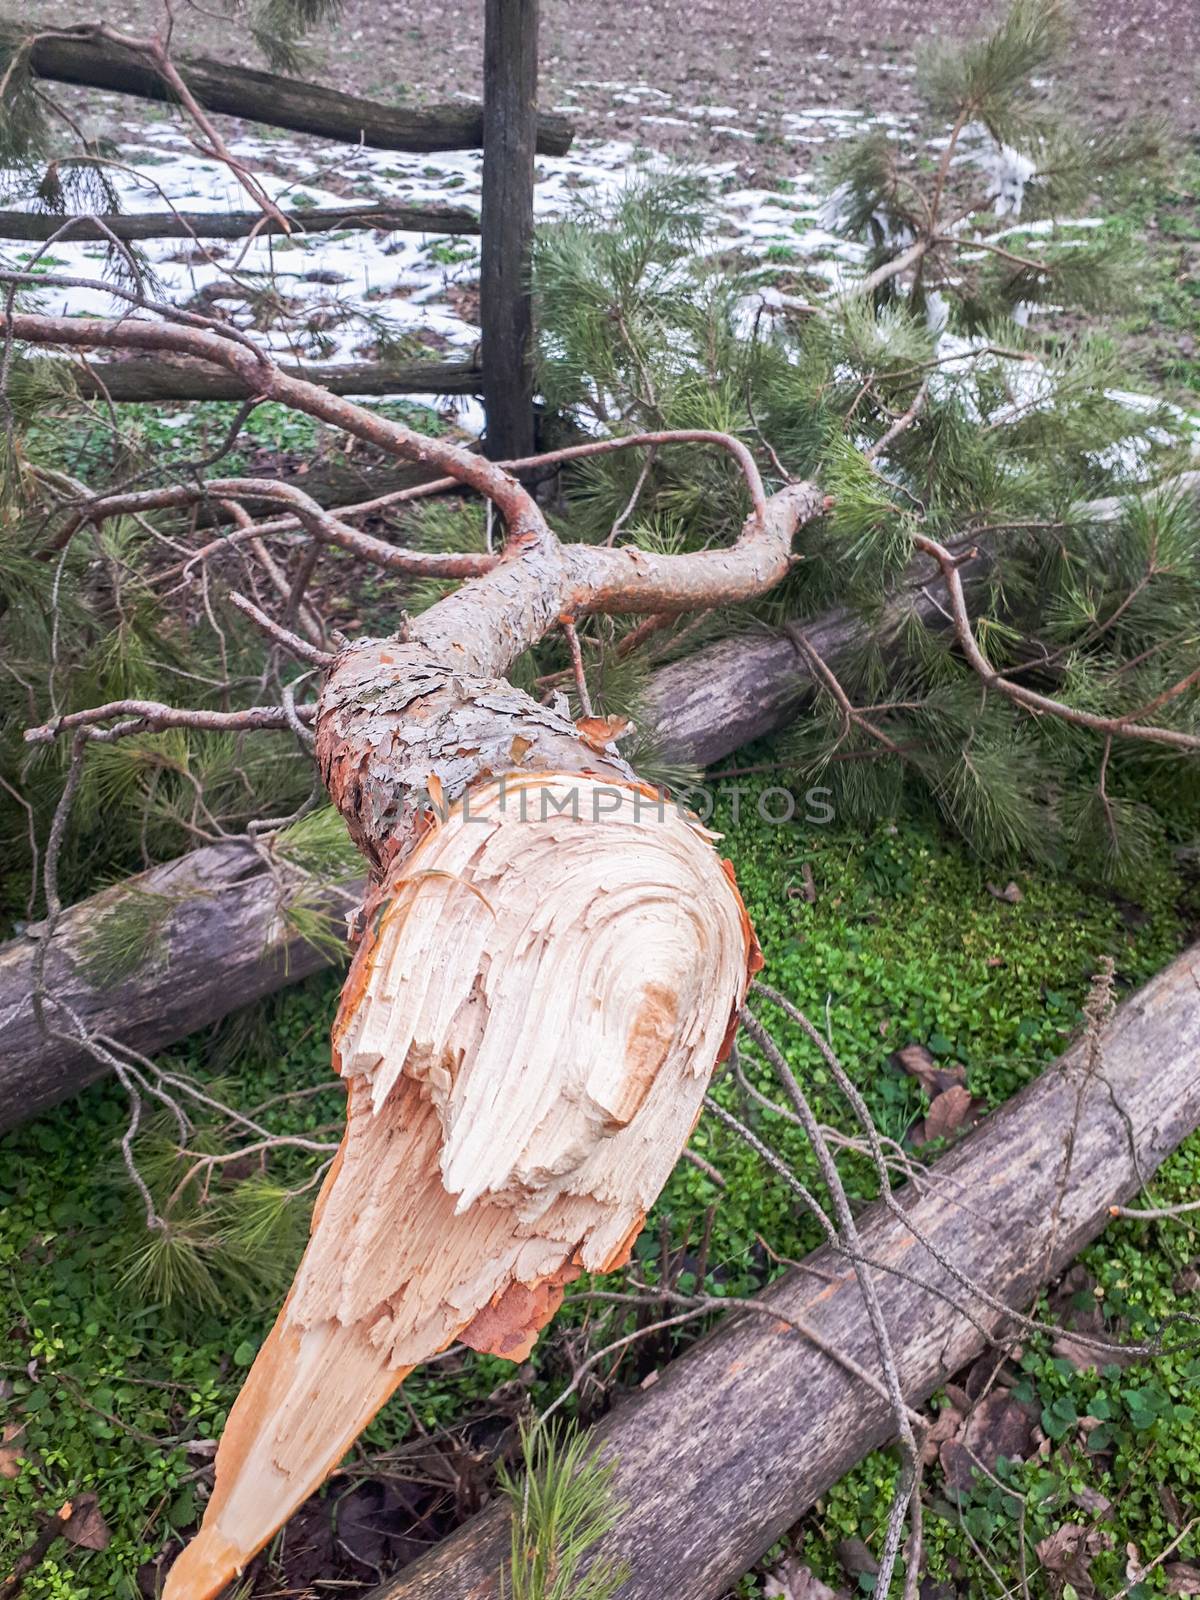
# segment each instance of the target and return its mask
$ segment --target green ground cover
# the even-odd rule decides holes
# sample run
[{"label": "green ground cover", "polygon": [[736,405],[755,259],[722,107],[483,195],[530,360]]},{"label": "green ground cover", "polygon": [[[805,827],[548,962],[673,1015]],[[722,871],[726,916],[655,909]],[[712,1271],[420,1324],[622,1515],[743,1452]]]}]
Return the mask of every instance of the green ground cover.
[{"label": "green ground cover", "polygon": [[[171,1243],[150,1240],[115,1147],[126,1114],[120,1091],[103,1084],[0,1142],[0,1369],[6,1424],[25,1459],[1,1480],[0,1568],[7,1567],[63,1499],[93,1490],[112,1539],[102,1552],[59,1545],[25,1583],[30,1600],[137,1596],[137,1568],[197,1520],[211,1459],[194,1445],[215,1438],[299,1255],[309,1198],[281,1199],[310,1170],[293,1154],[170,1205]],[[966,1067],[971,1090],[995,1104],[1062,1050],[1101,956],[1113,956],[1122,989],[1144,981],[1179,949],[1195,910],[1172,854],[1188,823],[1162,835],[1136,903],[1045,871],[1018,873],[1019,902],[995,898],[995,873],[920,817],[901,817],[866,831],[761,821],[755,801],[767,779],[742,780],[735,824],[733,784],[721,785],[716,813],[768,960],[767,976],[823,1023],[885,1132],[901,1138],[924,1107],[920,1089],[891,1062],[892,1051],[913,1040]],[[973,1543],[1006,1581],[1017,1582],[1019,1509],[1032,1542],[1067,1520],[1094,1520],[1112,1543],[1095,1565],[1108,1593],[1120,1587],[1128,1542],[1149,1558],[1173,1537],[1167,1483],[1184,1506],[1200,1495],[1200,1363],[1189,1357],[1083,1375],[1035,1338],[1022,1355],[1021,1393],[1040,1412],[1050,1449],[952,1505],[931,1472],[927,1535],[931,1577],[957,1580],[972,1595],[997,1589]],[[726,1176],[725,1194],[692,1165],[678,1167],[637,1249],[642,1275],[654,1282],[664,1237],[675,1247],[697,1240],[715,1203],[703,1288],[716,1296],[753,1293],[774,1271],[757,1240],[790,1255],[816,1244],[816,1232],[757,1158],[708,1121],[693,1145]],[[624,1324],[591,1325],[582,1304],[567,1310],[520,1373],[492,1357],[457,1357],[418,1373],[370,1429],[334,1499],[419,1428],[451,1429],[482,1414],[543,1407],[566,1382],[565,1337],[606,1343]],[[335,974],[304,984],[178,1048],[178,1064],[216,1082],[228,1102],[245,1107],[329,1081],[327,1034],[338,982]],[[1112,1324],[1137,1337],[1187,1299],[1190,1263],[1200,1252],[1194,1219],[1114,1225],[1083,1260]],[[806,1556],[830,1581],[840,1576],[833,1549],[846,1536],[878,1543],[895,1463],[880,1453],[834,1488],[800,1531]],[[313,1134],[337,1120],[341,1096],[335,1087],[286,1104],[276,1125]],[[812,1048],[784,1035],[789,1056],[825,1120],[846,1122]],[[1181,1148],[1155,1187],[1160,1202],[1200,1192],[1200,1137]],[[778,1117],[740,1108],[814,1183],[812,1158]],[[175,1176],[166,1140],[147,1139],[141,1153],[162,1204]],[[1104,1497],[1108,1513],[1079,1511],[1080,1490]],[[852,1194],[870,1194],[869,1173],[846,1168]],[[618,1384],[639,1378],[636,1357],[616,1374]],[[796,894],[808,866],[817,898]],[[1086,1440],[1076,1421],[1102,1418]],[[737,1087],[726,1081],[719,1093],[735,1106]],[[1161,1592],[1161,1570],[1142,1592]]]}]

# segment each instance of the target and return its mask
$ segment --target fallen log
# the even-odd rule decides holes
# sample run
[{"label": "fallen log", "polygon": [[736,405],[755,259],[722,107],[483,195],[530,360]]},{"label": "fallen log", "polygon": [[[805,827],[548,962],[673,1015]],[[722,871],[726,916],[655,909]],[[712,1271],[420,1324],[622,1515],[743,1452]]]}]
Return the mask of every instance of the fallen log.
[{"label": "fallen log", "polygon": [[[69,368],[78,393],[88,398],[106,398],[115,402],[187,402],[209,400],[241,400],[251,392],[237,375],[200,362],[133,358],[74,364]],[[479,394],[482,386],[482,371],[471,359],[403,363],[366,362],[319,366],[283,366],[288,375],[318,383],[334,395]]]},{"label": "fallen log", "polygon": [[[112,240],[135,242],[158,239],[236,239],[249,236],[279,235],[285,231],[277,219],[257,210],[192,212],[178,211],[67,217],[48,212],[0,209],[0,238],[19,241]],[[282,212],[292,234],[300,235],[339,230],[372,230],[446,234],[480,234],[480,216],[467,209],[362,204],[343,207],[316,207]]]},{"label": "fallen log", "polygon": [[[942,1297],[964,1304],[993,1336],[1012,1321],[963,1289],[955,1271],[1016,1311],[1104,1229],[1111,1207],[1133,1196],[1180,1141],[1200,1124],[1200,945],[1194,945],[1120,1008],[1101,1036],[1098,1064],[1084,1039],[935,1164],[917,1191],[910,1185],[895,1196],[911,1227],[878,1202],[858,1220],[863,1254],[880,1266],[874,1273],[906,1401],[915,1409],[984,1347],[982,1332]],[[628,1562],[632,1574],[620,1591],[623,1600],[717,1600],[825,1491],[868,1453],[894,1438],[894,1425],[882,1395],[820,1349],[816,1341],[874,1375],[880,1370],[858,1282],[846,1260],[825,1247],[761,1296],[768,1315],[736,1314],[662,1373],[652,1389],[626,1398],[594,1432],[603,1455],[615,1461],[614,1495],[628,1507],[593,1555]],[[430,1553],[372,1592],[367,1600],[488,1600],[496,1595],[511,1542],[507,1511],[495,1503]],[[786,1325],[790,1321],[812,1330],[813,1340]],[[891,1266],[922,1281],[891,1276]]]},{"label": "fallen log", "polygon": [[[330,950],[307,942],[287,922],[278,884],[246,842],[233,841],[196,850],[94,895],[65,911],[48,951],[44,970],[45,1016],[51,1035],[43,1030],[33,1006],[36,944],[29,935],[0,946],[0,1132],[76,1093],[108,1072],[108,1066],[74,1042],[80,1025],[148,1055],[242,1007],[332,964]],[[100,953],[106,920],[133,913],[155,917],[154,956],[123,977],[107,978]],[[361,897],[362,882],[350,882],[327,896],[329,910],[346,909]]]},{"label": "fallen log", "polygon": [[[382,149],[415,152],[480,148],[483,140],[483,107],[477,101],[420,107],[389,106],[309,82],[202,57],[181,57],[174,63],[192,95],[206,110],[325,138]],[[40,78],[171,103],[176,98],[150,62],[139,53],[97,35],[89,26],[38,33],[33,27],[7,21],[0,24],[0,55],[28,47],[31,70]],[[573,127],[562,114],[540,112],[537,121],[537,152],[546,155],[564,155],[572,143]]]}]

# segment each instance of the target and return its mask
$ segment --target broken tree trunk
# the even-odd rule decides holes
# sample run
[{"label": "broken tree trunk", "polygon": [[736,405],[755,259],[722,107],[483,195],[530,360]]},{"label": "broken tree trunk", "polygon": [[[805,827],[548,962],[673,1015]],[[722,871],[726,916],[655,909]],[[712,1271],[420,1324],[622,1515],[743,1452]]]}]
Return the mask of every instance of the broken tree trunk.
[{"label": "broken tree trunk", "polygon": [[[162,239],[236,239],[249,236],[278,235],[286,231],[277,219],[259,210],[198,212],[178,211],[67,217],[49,212],[5,210],[0,211],[0,238],[25,241],[108,240],[115,238],[128,242]],[[281,212],[293,236],[344,230],[406,231],[439,234],[479,234],[480,217],[468,209],[361,204],[343,207],[317,207]]]},{"label": "broken tree trunk", "polygon": [[[982,1332],[948,1302],[965,1305],[992,1336],[1017,1331],[1005,1316],[963,1287],[959,1273],[1009,1308],[1027,1310],[1036,1292],[1103,1230],[1111,1207],[1133,1196],[1180,1141],[1200,1124],[1200,945],[1195,945],[1122,1005],[1102,1035],[1097,1056],[1084,1039],[935,1164],[917,1191],[910,1185],[895,1195],[911,1226],[877,1202],[858,1222],[863,1254],[871,1261],[907,1404],[916,1408],[985,1346]],[[880,1365],[851,1264],[826,1247],[763,1293],[764,1314],[736,1315],[662,1373],[652,1389],[626,1398],[594,1432],[604,1455],[616,1462],[614,1494],[627,1508],[594,1555],[630,1562],[621,1600],[717,1600],[834,1483],[867,1453],[895,1437],[887,1401],[814,1342],[877,1375]],[[368,1600],[493,1600],[510,1550],[509,1516],[497,1503],[370,1596]],[[917,1283],[888,1274],[888,1266],[915,1276]],[[812,1341],[786,1323],[812,1329]]]},{"label": "broken tree trunk", "polygon": [[[206,110],[335,140],[382,149],[419,152],[482,147],[483,107],[474,101],[416,108],[386,105],[312,83],[207,58],[181,58],[174,62],[189,91]],[[151,63],[141,54],[100,36],[90,27],[38,32],[31,26],[0,22],[0,53],[6,55],[27,46],[32,71],[42,78],[167,102],[176,98]],[[537,126],[537,150],[542,155],[563,155],[574,137],[571,123],[558,113],[540,113]]]},{"label": "broken tree trunk", "polygon": [[[73,363],[69,370],[77,391],[86,398],[104,398],[116,402],[179,402],[246,399],[253,387],[236,373],[218,370],[202,362],[137,359]],[[290,376],[316,383],[333,395],[478,394],[482,387],[482,371],[471,359],[398,363],[370,362],[283,367]]]},{"label": "broken tree trunk", "polygon": [[[252,852],[238,845],[220,845],[191,853],[82,902],[67,912],[53,943],[53,983],[88,1026],[112,1032],[150,1056],[202,1025],[334,962],[332,954],[292,939],[277,953],[270,949],[272,929],[279,929],[278,892]],[[651,681],[657,737],[676,759],[704,765],[779,725],[811,686],[805,659],[787,638],[767,634],[719,643],[657,673]],[[26,936],[0,948],[0,1132],[73,1095],[106,1073],[104,1065],[61,1038],[48,1038],[40,1031],[29,1004],[35,944]],[[161,933],[162,961],[136,970],[107,987],[88,978],[85,951],[97,925],[114,910],[122,894],[166,895],[174,901]],[[817,627],[823,656],[834,665],[862,636],[864,621],[841,609]],[[187,887],[198,881],[218,886],[218,892],[198,898]],[[755,663],[775,674],[771,679],[756,675]],[[349,895],[361,892],[360,883],[345,886]]]},{"label": "broken tree trunk", "polygon": [[[108,1018],[127,1016],[135,1029],[128,1042],[150,1055],[197,1027],[332,962],[333,956],[296,943],[283,961],[270,955],[268,934],[277,923],[276,892],[235,845],[191,854],[73,907],[55,943],[58,978],[79,1016],[106,1029]],[[719,761],[744,744],[777,731],[793,717],[813,687],[811,668],[793,630],[736,635],[708,646],[652,675],[644,702],[657,747],[669,758],[704,767]],[[47,1038],[38,1028],[28,1004],[34,944],[26,937],[0,948],[0,1039],[6,1047],[0,1067],[0,1130],[36,1115],[105,1074],[104,1066],[62,1039]],[[144,883],[154,893],[158,873],[187,875],[194,857],[223,856],[221,895],[208,902],[182,897],[164,928],[169,962],[132,973],[109,991],[90,982],[79,954],[97,920],[111,912],[113,896]],[[894,629],[909,609],[931,622],[937,611],[923,572],[915,571],[875,622],[840,606],[805,623],[803,633],[835,670],[859,648],[869,629]],[[186,992],[191,1010],[173,1003],[177,991]],[[1096,514],[1112,514],[1114,505],[1097,503]],[[430,470],[397,465],[397,474]],[[1184,480],[1194,489],[1198,474]]]},{"label": "broken tree trunk", "polygon": [[[163,1600],[213,1600],[326,1476],[410,1370],[456,1341],[515,1360],[523,1360],[574,1276],[623,1264],[694,1125],[760,954],[732,876],[704,830],[639,781],[612,745],[502,680],[512,661],[570,607],[653,610],[770,585],[787,569],[795,528],[823,505],[812,485],[792,485],[764,504],[718,561],[677,556],[660,569],[644,553],[559,547],[525,491],[497,472],[493,497],[507,510],[509,535],[502,561],[409,622],[404,637],[347,643],[326,668],[314,723],[321,778],[372,874],[359,944],[334,1026],[334,1066],[348,1084],[347,1132],[318,1199],[311,1239],[286,1302],[231,1411],[215,1461],[215,1485],[200,1529],[169,1572]],[[442,451],[464,471],[482,469]]]}]

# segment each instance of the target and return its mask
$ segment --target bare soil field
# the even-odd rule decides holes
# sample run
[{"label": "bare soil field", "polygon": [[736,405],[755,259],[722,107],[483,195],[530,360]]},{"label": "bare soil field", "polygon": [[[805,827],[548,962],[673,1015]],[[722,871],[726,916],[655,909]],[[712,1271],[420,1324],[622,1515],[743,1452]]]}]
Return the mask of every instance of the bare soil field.
[{"label": "bare soil field", "polygon": [[[784,164],[788,114],[814,107],[903,114],[913,103],[913,49],[930,37],[971,32],[999,9],[985,0],[725,0],[542,0],[542,100],[575,115],[581,136],[637,142],[706,164],[734,160],[745,178],[766,177]],[[1200,139],[1200,0],[1076,0],[1076,45],[1054,90],[1114,118],[1130,110],[1168,120],[1184,138]],[[426,0],[401,6],[374,0],[347,0],[343,20],[319,40],[315,72],[339,87],[387,99],[417,102],[478,95],[482,71],[482,0]],[[180,7],[177,32],[183,49],[253,62],[249,41],[211,11]],[[102,11],[113,26],[146,29],[160,16],[156,0],[120,0]],[[32,0],[23,15],[34,24],[77,22],[98,14],[93,8],[65,8],[62,0]]]}]

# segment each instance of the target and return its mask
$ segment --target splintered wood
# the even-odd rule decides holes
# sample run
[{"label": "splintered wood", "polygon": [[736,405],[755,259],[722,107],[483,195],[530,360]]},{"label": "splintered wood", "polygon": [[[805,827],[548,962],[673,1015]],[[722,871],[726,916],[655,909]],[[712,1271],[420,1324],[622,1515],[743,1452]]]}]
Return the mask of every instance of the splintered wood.
[{"label": "splintered wood", "polygon": [[170,1573],[164,1600],[211,1600],[322,1481],[409,1370],[456,1340],[517,1361],[525,1357],[577,1274],[622,1264],[694,1126],[757,952],[739,894],[704,830],[646,789],[581,776],[540,774],[481,784],[431,826],[390,884],[355,959],[334,1031],[335,1065],[349,1083],[348,1130],[317,1205],[311,1239],[287,1301],[230,1415],[216,1461],[216,1484],[200,1532]]}]

